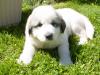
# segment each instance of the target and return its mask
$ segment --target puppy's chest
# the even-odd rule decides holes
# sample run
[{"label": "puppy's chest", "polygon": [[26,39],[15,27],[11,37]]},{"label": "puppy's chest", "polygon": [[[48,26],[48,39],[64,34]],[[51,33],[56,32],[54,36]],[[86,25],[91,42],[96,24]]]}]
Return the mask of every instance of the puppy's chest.
[{"label": "puppy's chest", "polygon": [[52,41],[48,42],[41,42],[43,43],[39,42],[35,44],[37,45],[34,45],[38,48],[41,48],[46,49],[44,48],[48,49],[57,47],[61,44],[59,43],[61,42],[55,41],[50,42]]},{"label": "puppy's chest", "polygon": [[54,48],[58,46],[59,46],[59,42],[54,42],[50,43],[45,43],[43,46],[43,48]]}]

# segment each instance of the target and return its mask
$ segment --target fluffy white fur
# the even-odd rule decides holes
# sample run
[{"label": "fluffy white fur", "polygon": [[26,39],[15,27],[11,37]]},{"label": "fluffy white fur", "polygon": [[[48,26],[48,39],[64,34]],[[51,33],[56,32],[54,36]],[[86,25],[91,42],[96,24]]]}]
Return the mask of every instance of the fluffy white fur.
[{"label": "fluffy white fur", "polygon": [[87,43],[88,39],[92,39],[93,38],[94,30],[94,29],[91,23],[87,17],[81,14],[70,8],[62,8],[64,9],[59,9],[58,8],[57,13],[60,14],[66,23],[66,25],[67,27],[65,28],[68,28],[69,35],[73,33],[79,36],[80,38],[79,44],[82,44]]},{"label": "fluffy white fur", "polygon": [[[71,58],[70,57],[69,46],[68,39],[69,35],[73,34],[71,33],[78,35],[80,38],[79,44],[83,44],[86,43],[88,38],[91,39],[93,38],[94,30],[93,26],[92,25],[88,19],[88,18],[77,12],[72,9],[68,8],[60,9],[55,10],[52,6],[48,6],[48,5],[46,6],[40,6],[34,9],[30,16],[29,17],[27,21],[25,32],[25,43],[23,51],[20,56],[18,60],[18,63],[23,63],[27,65],[28,64],[32,61],[32,57],[33,57],[38,48],[53,48],[58,47],[58,52],[60,59],[60,63],[63,64],[72,64]],[[63,27],[64,31],[65,32],[61,32],[61,24],[63,19],[66,25],[66,26],[65,30]],[[54,21],[59,25],[57,25],[54,23],[51,22]],[[47,38],[48,35],[51,36],[52,33],[52,37]],[[42,24],[39,24],[40,23]],[[64,23],[63,24],[64,26]]]}]

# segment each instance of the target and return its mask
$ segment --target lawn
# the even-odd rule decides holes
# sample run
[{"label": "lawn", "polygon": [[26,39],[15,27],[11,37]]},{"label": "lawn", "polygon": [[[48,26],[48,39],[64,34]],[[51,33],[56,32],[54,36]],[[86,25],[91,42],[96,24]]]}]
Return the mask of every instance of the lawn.
[{"label": "lawn", "polygon": [[16,24],[15,26],[5,27],[1,27],[0,30],[0,75],[100,75],[100,7],[99,5],[91,4],[80,4],[72,2],[65,2],[63,3],[57,3],[53,5],[55,8],[59,8],[68,7],[72,8],[87,16],[87,18],[88,16],[93,25],[94,25],[95,29],[94,39],[89,41],[86,45],[81,46],[77,45],[78,41],[77,37],[75,36],[71,36],[69,40],[70,46],[71,56],[74,63],[74,64],[66,66],[60,65],[59,64],[57,52],[56,48],[55,50],[39,50],[34,57],[33,60],[30,65],[26,66],[22,66],[16,63],[16,60],[19,56],[22,51],[24,43],[24,31],[27,18],[31,12],[32,8],[30,5],[23,5],[22,10],[23,10],[22,15],[22,20],[20,24]]}]

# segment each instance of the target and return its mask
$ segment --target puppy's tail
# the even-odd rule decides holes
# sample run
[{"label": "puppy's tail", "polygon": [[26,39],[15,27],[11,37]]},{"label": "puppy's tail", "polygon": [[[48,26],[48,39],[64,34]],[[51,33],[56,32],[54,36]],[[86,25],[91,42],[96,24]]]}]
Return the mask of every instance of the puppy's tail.
[{"label": "puppy's tail", "polygon": [[85,25],[87,37],[92,40],[93,39],[94,31],[94,27],[93,26],[87,17],[85,17]]}]

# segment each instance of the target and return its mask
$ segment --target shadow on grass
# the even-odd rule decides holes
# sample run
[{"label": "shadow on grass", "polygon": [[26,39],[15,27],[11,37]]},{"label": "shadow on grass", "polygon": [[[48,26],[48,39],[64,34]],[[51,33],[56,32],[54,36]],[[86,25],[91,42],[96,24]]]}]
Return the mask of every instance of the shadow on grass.
[{"label": "shadow on grass", "polygon": [[20,36],[24,35],[25,27],[27,19],[31,12],[31,9],[26,10],[22,11],[22,18],[20,23],[18,24],[14,24],[6,26],[4,26],[0,27],[0,33],[5,33],[10,34],[16,37],[22,37]]},{"label": "shadow on grass", "polygon": [[79,42],[78,38],[79,39],[77,36],[73,35],[69,37],[69,51],[70,49],[71,58],[74,64],[75,63],[78,61],[77,57],[78,59],[78,55],[79,55],[82,48],[82,45],[78,45],[78,40]]},{"label": "shadow on grass", "polygon": [[59,61],[58,48],[56,47],[57,48],[49,49],[41,49],[41,51],[45,52],[43,53],[48,53],[51,57],[56,59],[56,61]]}]

